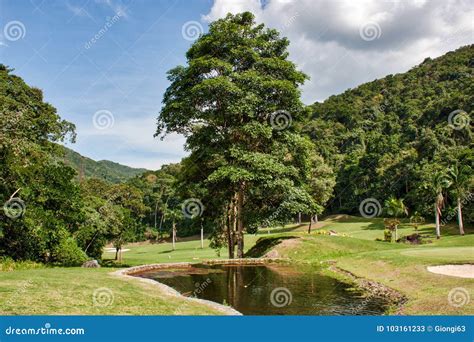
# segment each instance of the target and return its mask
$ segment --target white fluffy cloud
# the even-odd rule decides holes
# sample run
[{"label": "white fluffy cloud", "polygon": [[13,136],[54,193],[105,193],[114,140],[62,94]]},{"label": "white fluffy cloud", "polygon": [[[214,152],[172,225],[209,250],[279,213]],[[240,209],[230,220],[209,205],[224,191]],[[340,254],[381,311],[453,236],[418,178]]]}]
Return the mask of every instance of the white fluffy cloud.
[{"label": "white fluffy cloud", "polygon": [[290,57],[305,72],[312,78],[303,88],[303,99],[305,103],[319,101],[357,85],[392,73],[403,72],[422,61],[427,57],[436,57],[466,44],[472,44],[474,36],[474,12],[471,0],[416,0],[412,1],[394,0],[294,0],[236,0],[232,1],[215,0],[210,12],[203,17],[207,22],[223,17],[228,13],[250,11],[254,13],[257,21],[278,29],[291,40]]}]

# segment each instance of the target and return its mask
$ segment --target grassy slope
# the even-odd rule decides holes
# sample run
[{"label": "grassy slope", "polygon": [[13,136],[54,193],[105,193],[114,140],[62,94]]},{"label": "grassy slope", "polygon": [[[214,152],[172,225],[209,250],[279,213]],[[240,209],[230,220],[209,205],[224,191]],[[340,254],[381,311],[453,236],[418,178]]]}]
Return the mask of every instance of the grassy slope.
[{"label": "grassy slope", "polygon": [[[444,236],[439,240],[434,239],[433,234],[434,230],[432,226],[425,225],[419,229],[423,234],[431,237],[433,243],[415,246],[411,245],[379,242],[373,240],[383,235],[382,219],[370,220],[355,218],[330,222],[323,229],[331,229],[349,236],[304,235],[300,233],[302,237],[302,242],[299,246],[287,248],[279,251],[282,256],[301,262],[319,262],[325,260],[335,260],[338,266],[358,276],[378,281],[405,294],[409,299],[402,312],[406,314],[474,314],[474,306],[472,302],[458,308],[450,305],[448,301],[448,294],[453,288],[463,287],[474,297],[474,280],[432,274],[426,270],[426,266],[453,263],[474,263],[474,231],[470,229],[469,234],[463,237],[457,235],[456,227],[450,227],[444,228]],[[400,228],[400,235],[407,235],[413,233],[413,227],[406,225]]]},{"label": "grassy slope", "polygon": [[[324,221],[324,230],[332,229],[346,236],[308,235],[305,226],[291,226],[266,230],[257,235],[246,235],[246,248],[252,247],[258,238],[270,238],[290,236],[301,237],[302,243],[288,248],[279,248],[280,254],[299,262],[317,263],[329,260],[336,261],[338,266],[360,276],[381,282],[407,295],[409,300],[404,309],[405,314],[474,314],[473,302],[460,308],[451,307],[447,300],[449,290],[461,286],[474,295],[474,280],[442,276],[426,272],[426,266],[440,264],[474,262],[474,231],[470,229],[469,234],[463,237],[456,235],[455,228],[444,229],[443,238],[428,245],[414,246],[378,242],[373,239],[383,236],[383,225],[381,219],[369,220],[357,218],[341,219]],[[10,272],[1,272],[0,289],[0,314],[218,314],[207,307],[168,297],[151,285],[136,281],[118,279],[108,274],[114,270],[110,268],[92,269],[69,268],[17,269]],[[127,246],[128,251],[124,253],[123,266],[151,263],[190,261],[195,262],[205,259],[217,258],[215,251],[206,246],[200,250],[200,241],[187,241],[177,243],[177,250],[171,251],[171,244],[148,244]],[[103,308],[93,306],[92,298],[94,290],[102,287],[110,289],[114,296],[114,304]],[[421,226],[420,231],[429,236],[433,233],[433,226]],[[413,229],[407,225],[400,228],[400,236],[412,233]],[[113,258],[113,253],[104,253],[104,259]],[[220,258],[226,258],[224,250]]]}]

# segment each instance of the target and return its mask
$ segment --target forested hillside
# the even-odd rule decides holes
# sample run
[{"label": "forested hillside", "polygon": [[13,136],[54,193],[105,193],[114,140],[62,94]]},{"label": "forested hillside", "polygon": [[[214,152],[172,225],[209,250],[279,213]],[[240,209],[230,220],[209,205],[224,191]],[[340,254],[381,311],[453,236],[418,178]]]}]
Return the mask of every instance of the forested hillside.
[{"label": "forested hillside", "polygon": [[[459,196],[465,205],[464,214],[473,221],[473,204],[471,200],[473,153],[472,117],[474,105],[474,46],[470,45],[435,59],[426,58],[424,62],[405,73],[388,76],[362,85],[338,95],[332,96],[322,103],[316,103],[310,106],[311,116],[304,129],[315,144],[317,150],[333,168],[337,174],[337,183],[327,212],[357,213],[362,199],[375,198],[382,204],[391,197],[402,198],[410,213],[419,212],[432,218],[434,200],[441,192],[445,206],[444,216],[456,217],[452,214]],[[461,187],[453,185],[449,174],[458,172],[458,179],[466,179]],[[437,186],[444,177],[449,183],[440,192]]]},{"label": "forested hillside", "polygon": [[76,170],[78,177],[102,179],[111,183],[119,183],[141,174],[148,170],[139,168],[134,168],[114,162],[106,160],[95,161],[76,152],[64,146],[64,162]]}]

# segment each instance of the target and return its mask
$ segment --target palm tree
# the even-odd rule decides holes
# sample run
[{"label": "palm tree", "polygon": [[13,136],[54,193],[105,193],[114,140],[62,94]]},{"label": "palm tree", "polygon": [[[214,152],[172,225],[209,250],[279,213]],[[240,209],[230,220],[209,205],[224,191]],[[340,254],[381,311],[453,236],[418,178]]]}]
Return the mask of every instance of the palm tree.
[{"label": "palm tree", "polygon": [[435,196],[435,200],[434,207],[435,215],[436,233],[437,239],[440,239],[440,220],[441,212],[444,207],[445,203],[444,191],[450,187],[451,183],[445,172],[439,171],[434,173],[432,178],[431,185],[432,190]]},{"label": "palm tree", "polygon": [[[404,215],[408,215],[408,210],[404,203],[404,199],[398,199],[392,196],[387,201],[386,199],[385,204],[386,212],[389,216],[397,218],[400,217]],[[396,242],[398,237],[397,230],[399,221],[397,219],[397,221],[394,225],[395,236],[395,240]]]},{"label": "palm tree", "polygon": [[468,192],[470,183],[472,182],[472,169],[467,165],[461,165],[461,166],[457,163],[448,169],[448,175],[456,197],[457,203],[457,211],[459,230],[461,235],[465,235],[463,224],[462,207],[462,203],[461,198],[464,194]]}]

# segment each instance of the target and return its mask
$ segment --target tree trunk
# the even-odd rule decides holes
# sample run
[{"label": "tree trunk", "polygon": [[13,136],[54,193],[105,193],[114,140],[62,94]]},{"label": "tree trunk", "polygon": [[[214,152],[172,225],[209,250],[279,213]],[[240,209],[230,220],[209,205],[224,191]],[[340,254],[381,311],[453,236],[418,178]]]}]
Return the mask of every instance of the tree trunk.
[{"label": "tree trunk", "polygon": [[243,258],[244,254],[244,225],[242,212],[243,208],[244,194],[244,184],[240,184],[239,190],[237,194],[237,257],[239,258]]},{"label": "tree trunk", "polygon": [[162,226],[164,219],[164,213],[163,213],[160,219],[159,232],[159,233],[161,240],[163,237],[162,230]]},{"label": "tree trunk", "polygon": [[301,213],[298,213],[298,224],[301,224]]},{"label": "tree trunk", "polygon": [[308,228],[308,234],[312,233],[311,232],[312,225],[313,221],[313,219],[311,216]]},{"label": "tree trunk", "polygon": [[172,249],[175,250],[176,236],[176,226],[175,221],[173,221],[172,226]]},{"label": "tree trunk", "polygon": [[119,248],[116,247],[115,260],[117,261],[118,260],[118,256]]},{"label": "tree trunk", "polygon": [[204,249],[204,236],[202,222],[201,225],[201,249]]},{"label": "tree trunk", "polygon": [[234,229],[234,209],[233,200],[232,198],[227,209],[226,218],[226,226],[228,247],[229,259],[233,259],[234,257],[234,235],[233,231]]},{"label": "tree trunk", "polygon": [[439,212],[439,208],[437,203],[436,202],[434,207],[435,209],[435,217],[436,231],[436,235],[437,239],[440,239],[440,223]]},{"label": "tree trunk", "polygon": [[462,209],[461,199],[459,196],[457,200],[458,214],[458,222],[460,234],[463,236],[465,235],[463,224]]},{"label": "tree trunk", "polygon": [[315,214],[314,217],[314,223],[318,223],[318,214]]}]

